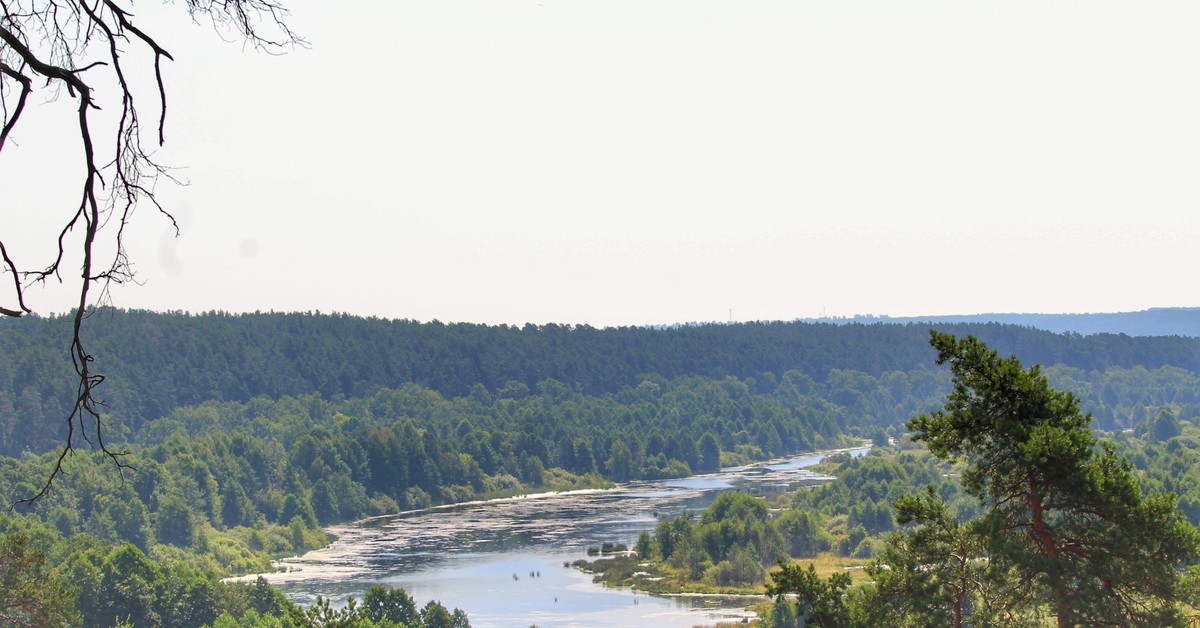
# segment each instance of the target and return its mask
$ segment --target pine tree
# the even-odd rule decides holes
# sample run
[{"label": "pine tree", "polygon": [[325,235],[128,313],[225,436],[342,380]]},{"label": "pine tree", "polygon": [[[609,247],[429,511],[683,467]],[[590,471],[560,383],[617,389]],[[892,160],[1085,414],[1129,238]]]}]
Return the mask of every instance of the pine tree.
[{"label": "pine tree", "polygon": [[967,463],[961,479],[966,491],[980,500],[986,512],[972,527],[985,540],[989,571],[1004,584],[999,609],[1012,618],[1032,612],[1049,612],[1060,626],[1089,625],[1173,625],[1181,622],[1175,602],[1180,567],[1200,555],[1200,536],[1177,510],[1174,494],[1143,497],[1129,462],[1117,456],[1108,444],[1099,444],[1090,430],[1091,416],[1080,411],[1078,400],[1072,394],[1051,389],[1037,365],[1026,371],[1015,357],[1002,358],[973,336],[960,340],[951,335],[932,331],[931,343],[938,351],[938,364],[950,364],[954,385],[943,410],[910,420],[909,427],[938,457]]},{"label": "pine tree", "polygon": [[866,611],[861,623],[873,625],[916,626],[948,626],[956,628],[969,624],[982,601],[988,599],[987,591],[988,581],[984,576],[988,564],[983,559],[983,539],[967,525],[959,521],[933,487],[929,485],[925,493],[903,497],[895,503],[897,524],[913,526],[903,532],[891,535],[881,555],[866,569],[876,585],[867,598]]}]

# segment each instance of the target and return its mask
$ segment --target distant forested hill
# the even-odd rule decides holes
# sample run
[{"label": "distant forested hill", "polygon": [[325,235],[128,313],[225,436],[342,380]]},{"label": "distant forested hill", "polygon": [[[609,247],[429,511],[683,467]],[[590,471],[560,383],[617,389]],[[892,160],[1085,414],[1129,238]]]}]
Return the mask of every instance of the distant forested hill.
[{"label": "distant forested hill", "polygon": [[989,314],[909,317],[867,316],[820,319],[813,321],[838,324],[853,323],[865,324],[882,323],[895,324],[918,323],[943,325],[972,323],[977,324],[996,323],[1026,326],[1058,333],[1099,334],[1124,334],[1132,336],[1177,336],[1200,337],[1200,308],[1152,308],[1144,311],[1113,313],[1058,314],[993,313]]},{"label": "distant forested hill", "polygon": [[[432,323],[303,313],[209,314],[196,315],[100,309],[89,318],[84,329],[99,372],[107,375],[100,396],[109,402],[110,423],[130,432],[181,407],[212,401],[246,402],[257,397],[277,398],[315,393],[330,400],[365,396],[378,389],[415,383],[453,399],[481,392],[496,394],[519,386],[533,391],[545,380],[556,380],[585,395],[611,395],[638,384],[643,376],[740,378],[767,392],[789,371],[801,373],[851,408],[861,396],[882,409],[876,421],[894,423],[887,396],[875,395],[889,373],[934,372],[933,351],[927,346],[929,324],[835,324],[776,322],[688,326],[666,329],[571,326],[498,326]],[[1200,367],[1200,338],[1059,335],[1026,327],[994,324],[937,324],[938,329],[980,337],[1003,354],[1017,354],[1027,364],[1055,365],[1087,402],[1090,395],[1112,425],[1128,424],[1121,415],[1136,387],[1129,383],[1170,379],[1169,391],[1151,394],[1155,403],[1187,404],[1197,394],[1192,384]],[[0,320],[0,453],[42,452],[61,442],[62,421],[75,388],[68,353],[70,319],[59,317]],[[868,383],[846,393],[840,381],[857,379]]]}]

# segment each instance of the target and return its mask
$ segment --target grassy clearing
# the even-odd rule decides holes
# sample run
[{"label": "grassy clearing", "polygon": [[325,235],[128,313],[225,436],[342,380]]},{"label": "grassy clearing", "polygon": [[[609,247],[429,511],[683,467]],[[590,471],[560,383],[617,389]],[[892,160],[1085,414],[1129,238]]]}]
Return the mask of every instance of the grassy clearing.
[{"label": "grassy clearing", "polygon": [[[872,559],[847,557],[827,552],[819,554],[814,558],[806,559],[794,559],[790,562],[806,568],[811,563],[820,577],[826,578],[836,573],[849,573],[855,583],[871,581],[864,568],[871,563]],[[778,571],[778,567],[772,567],[768,572]]]},{"label": "grassy clearing", "polygon": [[[752,585],[742,586],[720,586],[702,579],[691,579],[685,569],[677,568],[660,560],[643,559],[630,552],[601,558],[591,561],[579,560],[571,565],[593,575],[593,580],[608,586],[630,588],[658,595],[693,593],[720,595],[765,595],[765,582],[771,573],[779,570],[776,565],[765,570],[763,580]],[[806,567],[811,562],[820,576],[826,578],[835,573],[849,573],[855,583],[868,582],[869,578],[864,569],[871,559],[845,557],[830,553],[823,553],[812,559],[796,559],[791,562]]]}]

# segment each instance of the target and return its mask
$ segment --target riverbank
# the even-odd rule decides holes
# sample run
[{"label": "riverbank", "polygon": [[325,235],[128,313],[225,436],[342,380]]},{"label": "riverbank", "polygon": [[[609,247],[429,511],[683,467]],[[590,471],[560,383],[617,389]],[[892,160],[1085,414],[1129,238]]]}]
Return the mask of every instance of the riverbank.
[{"label": "riverbank", "polygon": [[[532,487],[518,487],[490,492],[474,499],[382,514],[324,527],[324,543],[310,533],[304,554],[277,552],[262,561],[271,567],[270,571],[260,570],[249,573],[233,573],[222,580],[227,582],[254,581],[259,577],[273,574],[298,572],[305,568],[303,557],[311,553],[326,550],[345,535],[350,534],[349,543],[354,541],[354,528],[400,517],[412,517],[495,503],[505,503],[523,500],[549,499],[609,491],[617,491],[656,482],[669,483],[687,482],[698,479],[727,477],[734,473],[766,469],[775,466],[786,466],[797,460],[805,460],[816,455],[823,459],[834,455],[863,450],[870,447],[870,442],[863,441],[860,445],[798,454],[723,468],[713,473],[697,474],[676,478],[663,478],[655,480],[636,480],[618,484],[592,475],[574,475],[558,469],[548,470],[549,480],[546,486]],[[826,476],[813,475],[813,481],[826,481]],[[804,468],[811,466],[806,462]]]},{"label": "riverbank", "polygon": [[802,468],[845,449],[808,453],[747,468],[671,480],[629,482],[602,489],[538,493],[445,506],[329,527],[337,539],[327,547],[277,562],[285,570],[262,575],[298,604],[311,604],[319,594],[337,604],[350,595],[358,597],[373,583],[403,588],[416,598],[438,600],[450,607],[462,608],[478,628],[536,624],[543,628],[579,625],[610,627],[647,624],[649,616],[658,628],[686,628],[745,619],[744,607],[713,596],[654,596],[628,589],[609,588],[592,581],[592,576],[562,565],[587,556],[587,549],[611,541],[632,546],[641,532],[653,528],[660,517],[704,509],[717,495],[729,490],[788,490],[800,483],[825,481]]},{"label": "riverbank", "polygon": [[[741,492],[728,492],[721,495],[702,513],[684,513],[677,517],[660,519],[654,529],[641,532],[634,551],[607,542],[600,548],[589,548],[588,554],[599,558],[576,560],[570,565],[593,577],[593,582],[612,588],[624,588],[657,596],[698,598],[726,605],[733,603],[748,607],[747,613],[756,614],[768,600],[764,584],[779,567],[764,568],[760,560],[774,561],[774,557],[787,557],[786,547],[814,547],[808,535],[821,534],[801,525],[794,512],[769,508],[767,500]],[[871,561],[866,557],[852,557],[822,551],[818,555],[796,562],[812,564],[823,578],[835,573],[850,573],[852,579],[865,579],[864,567]],[[823,463],[842,452],[831,452],[825,457],[801,461],[803,469],[824,465],[823,471],[827,474],[837,471],[837,464]],[[787,468],[791,462],[778,462],[764,469]],[[739,469],[750,474],[754,469]]]}]

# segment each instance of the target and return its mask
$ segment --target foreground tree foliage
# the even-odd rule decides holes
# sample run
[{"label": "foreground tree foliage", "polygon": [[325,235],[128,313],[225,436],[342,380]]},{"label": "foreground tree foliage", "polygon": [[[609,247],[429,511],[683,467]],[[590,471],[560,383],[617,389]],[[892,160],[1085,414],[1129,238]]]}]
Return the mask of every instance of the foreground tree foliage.
[{"label": "foreground tree foliage", "polygon": [[[361,605],[352,597],[348,598],[346,606],[335,610],[328,599],[318,596],[315,604],[306,608],[292,607],[279,625],[283,628],[470,628],[468,617],[461,609],[448,610],[441,603],[431,600],[417,612],[414,600],[401,589],[392,589],[378,585],[369,588]],[[265,628],[275,625],[272,618],[256,619],[257,623],[239,623],[225,615],[214,624],[212,628]]]},{"label": "foreground tree foliage", "polygon": [[[973,613],[972,625],[1013,625],[1051,618],[1060,626],[1091,625],[1177,625],[1183,621],[1176,605],[1180,568],[1200,555],[1200,538],[1177,508],[1174,494],[1143,495],[1128,461],[1118,456],[1109,444],[1099,444],[1090,430],[1090,416],[1081,412],[1075,396],[1051,389],[1038,366],[1025,370],[1016,358],[1001,358],[978,339],[933,332],[931,343],[938,351],[938,364],[950,364],[954,384],[944,409],[914,418],[908,426],[939,457],[963,462],[962,486],[984,506],[984,515],[962,527],[950,521],[931,495],[899,502],[900,517],[919,523],[913,530],[896,539],[875,570],[907,573],[883,578],[877,594],[885,597],[904,590],[932,607],[888,603],[916,623],[920,618],[942,625],[963,625],[963,616]],[[976,550],[972,536],[982,542]],[[983,567],[973,561],[986,558]]]},{"label": "foreground tree foliage", "polygon": [[[850,610],[845,593],[851,582],[850,575],[843,573],[835,574],[827,579],[820,578],[811,562],[805,570],[801,565],[780,562],[779,570],[771,574],[772,581],[766,585],[767,594],[776,598],[777,604],[786,604],[785,597],[795,597],[797,607],[794,617],[805,625],[811,625],[823,628],[843,628],[851,625]],[[785,611],[776,617],[783,618],[792,616]],[[787,619],[777,623],[787,623]]]},{"label": "foreground tree foliage", "polygon": [[261,577],[251,583],[221,581],[217,573],[175,560],[152,560],[137,547],[127,544],[112,545],[85,533],[65,538],[52,528],[25,518],[0,515],[0,626],[43,628],[76,627],[205,628],[469,628],[468,616],[459,609],[450,610],[433,600],[420,607],[404,590],[376,585],[366,590],[361,605],[352,597],[340,608],[335,608],[328,599],[319,598],[315,604],[304,609],[288,601],[282,592],[269,586]]},{"label": "foreground tree foliage", "polygon": [[74,590],[69,586],[65,577],[47,564],[45,552],[31,546],[29,536],[22,532],[0,535],[0,626],[27,626],[52,627],[77,625],[79,616],[73,604]]},{"label": "foreground tree foliage", "polygon": [[984,539],[969,526],[959,521],[938,493],[931,486],[923,493],[903,497],[895,503],[896,524],[914,526],[902,534],[894,535],[876,560],[867,570],[876,585],[869,602],[860,607],[862,623],[875,625],[934,626],[963,626],[965,618],[982,607],[986,608],[992,598],[983,553]]}]

